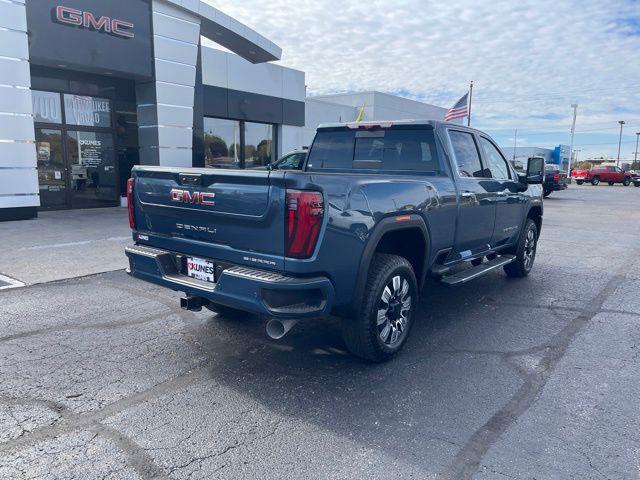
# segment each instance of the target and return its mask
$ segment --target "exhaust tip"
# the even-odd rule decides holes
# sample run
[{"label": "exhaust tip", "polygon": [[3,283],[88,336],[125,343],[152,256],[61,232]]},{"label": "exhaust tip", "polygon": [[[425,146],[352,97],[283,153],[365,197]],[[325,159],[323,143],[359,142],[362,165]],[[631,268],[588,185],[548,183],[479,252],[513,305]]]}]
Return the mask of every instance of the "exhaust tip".
[{"label": "exhaust tip", "polygon": [[267,322],[266,328],[266,332],[269,337],[275,340],[279,340],[285,336],[297,322],[299,320],[284,320],[272,319]]}]

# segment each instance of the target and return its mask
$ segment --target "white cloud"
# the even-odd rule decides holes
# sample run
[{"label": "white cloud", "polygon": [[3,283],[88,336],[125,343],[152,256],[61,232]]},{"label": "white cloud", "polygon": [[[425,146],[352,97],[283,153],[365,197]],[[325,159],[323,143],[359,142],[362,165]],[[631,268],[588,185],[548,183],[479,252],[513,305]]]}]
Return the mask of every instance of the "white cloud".
[{"label": "white cloud", "polygon": [[578,129],[615,126],[618,119],[627,119],[630,129],[640,125],[640,5],[636,0],[607,2],[571,0],[494,1],[356,0],[327,1],[295,0],[253,0],[233,1],[209,0],[212,4],[271,39],[283,48],[283,64],[305,71],[309,94],[372,89],[399,94],[447,107],[466,91],[469,80],[474,79],[474,117],[478,126],[496,130],[517,128],[530,131],[568,131],[572,103],[579,103]]}]

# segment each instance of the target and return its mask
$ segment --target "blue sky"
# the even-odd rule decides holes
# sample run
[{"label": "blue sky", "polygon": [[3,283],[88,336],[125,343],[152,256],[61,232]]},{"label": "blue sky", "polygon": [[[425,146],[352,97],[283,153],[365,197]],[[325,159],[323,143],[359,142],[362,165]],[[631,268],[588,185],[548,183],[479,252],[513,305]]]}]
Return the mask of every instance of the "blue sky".
[{"label": "blue sky", "polygon": [[378,90],[449,107],[466,91],[470,80],[474,80],[473,126],[489,131],[503,146],[513,145],[514,129],[518,128],[518,145],[547,147],[568,142],[572,103],[579,104],[575,143],[581,157],[617,155],[618,120],[625,120],[622,156],[630,159],[635,148],[636,132],[640,132],[640,0],[586,1],[560,0],[513,1],[497,0],[459,0],[448,2],[425,0],[250,0],[238,1],[208,0],[217,7],[271,39],[283,48],[282,64],[305,71],[309,94],[319,94],[367,90]]}]

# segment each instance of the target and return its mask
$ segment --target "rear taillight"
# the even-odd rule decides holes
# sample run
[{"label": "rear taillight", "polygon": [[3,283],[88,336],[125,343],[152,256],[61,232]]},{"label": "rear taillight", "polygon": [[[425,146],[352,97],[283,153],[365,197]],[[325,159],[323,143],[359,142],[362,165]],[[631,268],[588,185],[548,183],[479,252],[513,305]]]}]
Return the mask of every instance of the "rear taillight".
[{"label": "rear taillight", "polygon": [[126,192],[127,196],[127,204],[129,219],[129,224],[131,229],[135,228],[134,200],[133,196],[134,184],[134,180],[135,179],[131,178],[127,180]]},{"label": "rear taillight", "polygon": [[559,179],[559,173],[554,173],[553,178],[553,179],[556,183]]},{"label": "rear taillight", "polygon": [[320,192],[303,191],[293,190],[286,190],[286,216],[287,220],[286,229],[286,256],[297,258],[307,258],[311,256],[314,250],[318,237],[322,223],[324,211],[323,198]]}]

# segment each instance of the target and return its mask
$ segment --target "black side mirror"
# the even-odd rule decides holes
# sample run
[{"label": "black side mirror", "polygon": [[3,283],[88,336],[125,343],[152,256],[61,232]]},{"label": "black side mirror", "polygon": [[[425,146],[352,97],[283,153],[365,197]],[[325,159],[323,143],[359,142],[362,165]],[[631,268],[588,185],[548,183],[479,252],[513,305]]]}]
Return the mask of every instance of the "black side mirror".
[{"label": "black side mirror", "polygon": [[544,159],[539,157],[533,157],[528,159],[527,166],[526,176],[526,180],[525,180],[527,184],[542,184],[544,180],[544,168],[545,166]]}]

